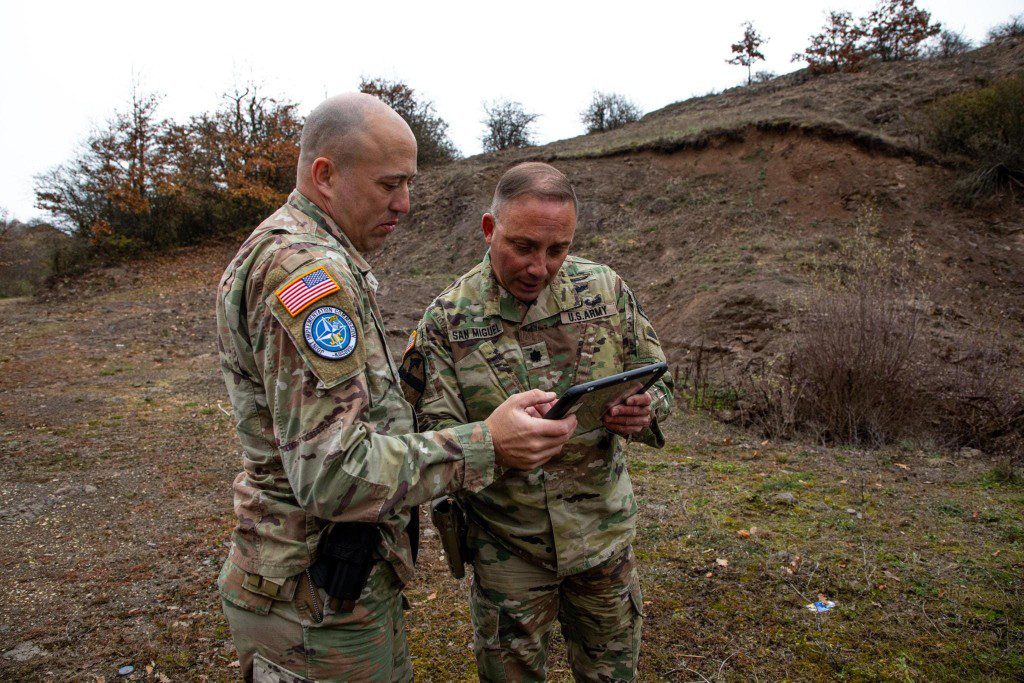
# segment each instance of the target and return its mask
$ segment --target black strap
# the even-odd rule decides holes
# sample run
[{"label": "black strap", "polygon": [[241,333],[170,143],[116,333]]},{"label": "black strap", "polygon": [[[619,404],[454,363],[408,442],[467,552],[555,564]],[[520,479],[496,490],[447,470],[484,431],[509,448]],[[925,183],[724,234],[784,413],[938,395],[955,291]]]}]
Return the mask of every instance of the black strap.
[{"label": "black strap", "polygon": [[415,566],[418,554],[420,531],[419,506],[410,507],[410,518],[406,530],[409,537],[410,544],[413,562]]}]

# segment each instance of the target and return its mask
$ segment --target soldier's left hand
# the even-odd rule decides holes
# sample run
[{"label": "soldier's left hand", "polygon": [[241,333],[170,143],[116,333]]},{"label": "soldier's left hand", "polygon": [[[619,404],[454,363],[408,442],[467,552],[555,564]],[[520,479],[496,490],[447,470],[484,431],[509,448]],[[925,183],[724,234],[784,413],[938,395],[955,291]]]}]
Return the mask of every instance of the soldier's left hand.
[{"label": "soldier's left hand", "polygon": [[640,433],[651,424],[652,416],[651,408],[652,396],[648,393],[632,395],[622,404],[613,407],[606,412],[603,418],[603,423],[606,429],[621,436],[630,436]]}]

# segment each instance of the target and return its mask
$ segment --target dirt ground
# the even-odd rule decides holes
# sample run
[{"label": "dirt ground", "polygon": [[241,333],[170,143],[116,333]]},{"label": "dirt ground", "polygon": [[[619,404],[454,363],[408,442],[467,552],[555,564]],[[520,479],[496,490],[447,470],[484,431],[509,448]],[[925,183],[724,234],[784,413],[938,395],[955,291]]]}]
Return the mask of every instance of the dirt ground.
[{"label": "dirt ground", "polygon": [[[235,656],[213,586],[232,523],[230,486],[240,462],[215,355],[212,287],[234,247],[224,243],[95,273],[43,301],[9,300],[0,303],[4,323],[0,343],[0,524],[5,542],[0,549],[0,678],[7,680],[115,680],[121,666],[134,666],[128,680],[231,680]],[[659,451],[633,446],[630,463],[641,507],[638,543],[646,614],[641,680],[1016,679],[1024,668],[1021,591],[1024,586],[1024,485],[1000,479],[984,457],[903,447],[881,453],[766,442],[685,412],[670,421],[668,447]],[[409,636],[418,679],[441,681],[474,678],[465,583],[449,578],[428,524],[419,580],[410,588]],[[569,678],[563,652],[556,642],[551,662],[552,680]],[[820,616],[804,608],[822,594],[837,606]]]}]

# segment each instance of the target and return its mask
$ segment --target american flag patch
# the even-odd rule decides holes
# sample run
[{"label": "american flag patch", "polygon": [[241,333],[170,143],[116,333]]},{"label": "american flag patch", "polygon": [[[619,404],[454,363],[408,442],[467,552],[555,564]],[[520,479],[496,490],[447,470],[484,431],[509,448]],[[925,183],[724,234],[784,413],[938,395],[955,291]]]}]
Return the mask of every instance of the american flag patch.
[{"label": "american flag patch", "polygon": [[340,289],[339,285],[323,267],[318,267],[297,278],[277,291],[276,295],[287,311],[292,316],[296,315],[309,305]]}]

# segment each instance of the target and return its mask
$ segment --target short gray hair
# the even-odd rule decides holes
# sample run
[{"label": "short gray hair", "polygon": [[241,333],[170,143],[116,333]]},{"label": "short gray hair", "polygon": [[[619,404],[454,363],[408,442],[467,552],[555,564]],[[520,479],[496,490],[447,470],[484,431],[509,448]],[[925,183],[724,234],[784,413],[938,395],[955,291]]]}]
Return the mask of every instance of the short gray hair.
[{"label": "short gray hair", "polygon": [[500,211],[506,203],[522,196],[529,196],[556,201],[571,202],[575,213],[578,211],[578,201],[574,190],[568,178],[560,171],[546,163],[538,162],[524,162],[511,168],[502,175],[495,189],[489,212],[497,218]]},{"label": "short gray hair", "polygon": [[341,162],[346,155],[346,147],[343,143],[347,137],[362,130],[370,104],[354,94],[346,94],[329,98],[316,107],[306,118],[300,138],[299,168],[308,167],[317,157],[325,157]]}]

